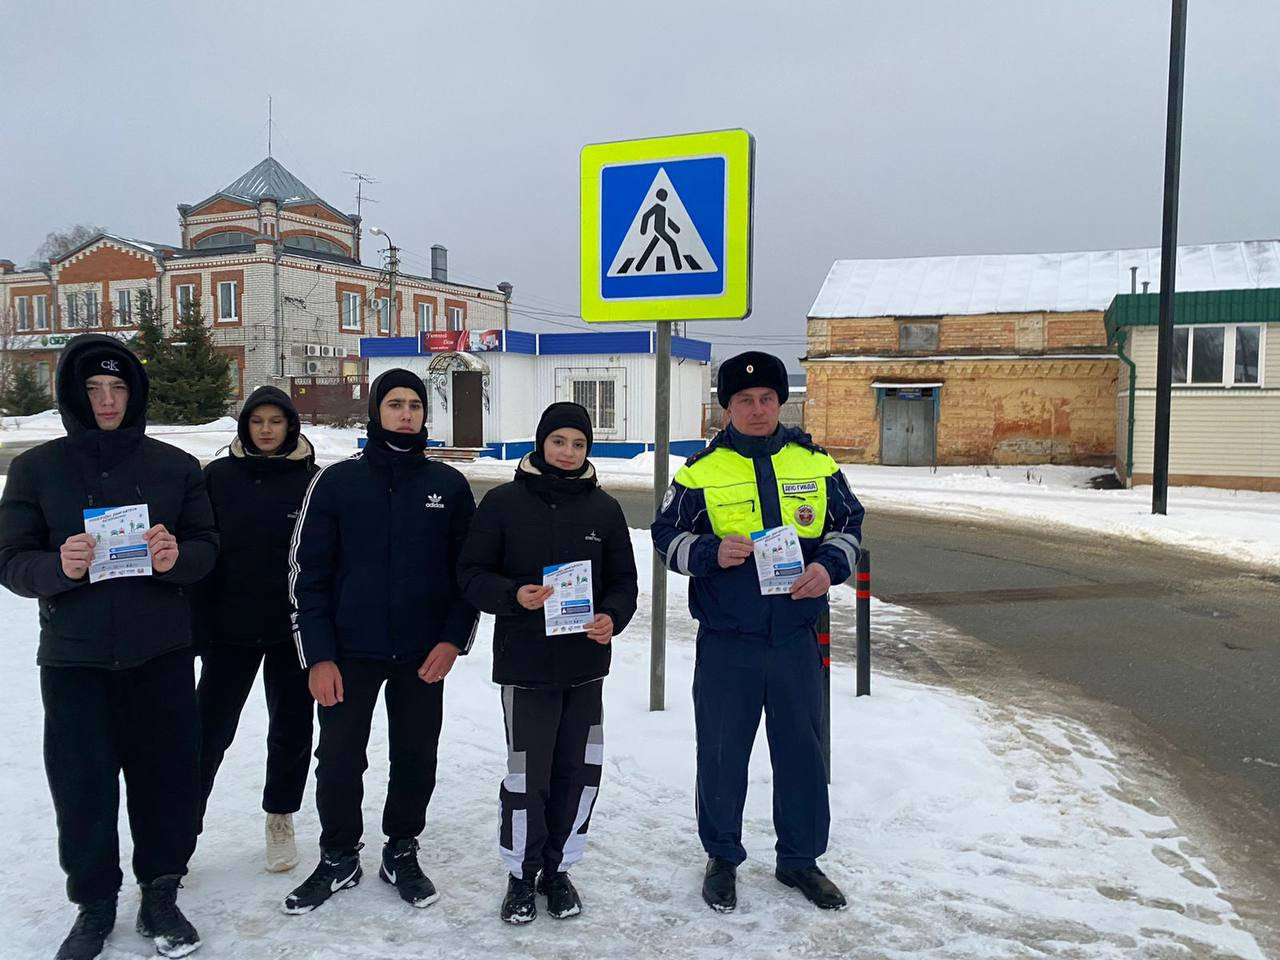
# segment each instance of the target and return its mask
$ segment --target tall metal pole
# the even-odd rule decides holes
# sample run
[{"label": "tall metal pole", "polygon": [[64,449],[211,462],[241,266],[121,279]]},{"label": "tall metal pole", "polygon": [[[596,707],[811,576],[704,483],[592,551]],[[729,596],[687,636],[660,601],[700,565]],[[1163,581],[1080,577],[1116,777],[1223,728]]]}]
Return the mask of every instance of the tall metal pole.
[{"label": "tall metal pole", "polygon": [[1172,0],[1172,17],[1168,91],[1161,266],[1161,288],[1159,294],[1159,316],[1152,508],[1153,514],[1167,514],[1167,500],[1171,412],[1176,251],[1185,50],[1187,0]]},{"label": "tall metal pole", "polygon": [[[654,503],[655,515],[659,511],[669,481],[670,419],[671,328],[669,323],[660,321],[656,325],[655,429],[654,462]],[[650,711],[663,711],[665,704],[666,568],[655,549],[653,553],[653,564],[650,696]]]}]

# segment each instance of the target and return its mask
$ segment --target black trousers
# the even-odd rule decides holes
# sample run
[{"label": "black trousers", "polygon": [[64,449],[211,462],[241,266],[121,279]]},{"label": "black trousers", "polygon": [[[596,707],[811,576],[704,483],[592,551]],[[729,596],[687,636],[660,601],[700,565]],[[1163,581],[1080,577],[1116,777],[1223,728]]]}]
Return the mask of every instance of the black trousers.
[{"label": "black trousers", "polygon": [[284,643],[261,647],[216,644],[202,655],[202,667],[197,690],[201,726],[200,765],[203,815],[218,769],[235,736],[242,711],[261,665],[268,712],[267,761],[262,803],[265,813],[286,814],[298,811],[305,788],[312,743],[314,702],[308,688],[308,673],[300,666],[293,644]]},{"label": "black trousers", "polygon": [[337,662],[343,680],[344,700],[332,707],[319,707],[320,734],[316,757],[316,798],[321,828],[320,846],[324,849],[348,850],[356,847],[362,836],[363,775],[368,766],[367,747],[377,695],[384,684],[389,746],[389,778],[382,822],[383,834],[392,839],[417,837],[424,830],[426,810],[436,782],[437,750],[443,711],[443,681],[429,685],[417,676],[418,663],[399,663],[378,660],[344,659]]},{"label": "black trousers", "polygon": [[120,773],[124,776],[133,845],[133,872],[141,884],[166,875],[185,875],[195,844],[199,814],[198,723],[191,650],[178,650],[126,670],[44,666],[40,671],[44,719],[44,760],[57,819],[59,860],[67,876],[67,898],[79,904],[115,896],[122,882],[117,829]]},{"label": "black trousers", "polygon": [[503,685],[502,694],[508,749],[508,772],[500,788],[500,854],[510,874],[532,879],[540,869],[550,873],[567,870],[583,857],[591,815],[600,786],[603,755],[602,697],[603,679],[567,689],[531,689]]}]

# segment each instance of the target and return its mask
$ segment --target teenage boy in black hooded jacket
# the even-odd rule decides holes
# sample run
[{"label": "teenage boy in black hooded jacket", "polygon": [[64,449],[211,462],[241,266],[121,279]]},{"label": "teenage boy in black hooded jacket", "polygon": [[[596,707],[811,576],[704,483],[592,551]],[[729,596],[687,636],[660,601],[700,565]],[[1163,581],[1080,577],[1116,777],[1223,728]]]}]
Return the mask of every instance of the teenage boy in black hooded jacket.
[{"label": "teenage boy in black hooded jacket", "polygon": [[452,467],[425,458],[426,386],[410,371],[395,368],[380,375],[370,386],[368,440],[363,452],[320,471],[306,495],[289,554],[295,642],[314,697],[320,705],[316,800],[321,824],[321,861],[309,878],[284,900],[285,913],[306,913],[321,905],[336,891],[356,885],[361,880],[362,782],[373,710],[384,684],[389,730],[390,774],[382,824],[386,837],[379,874],[411,905],[424,908],[439,897],[417,861],[418,840],[434,785],[443,703],[443,680],[459,654],[469,651],[478,615],[457,589],[456,564],[476,505],[466,479]]},{"label": "teenage boy in black hooded jacket", "polygon": [[[514,924],[536,918],[535,889],[547,896],[548,912],[558,919],[578,914],[582,903],[566,871],[583,856],[590,817],[599,787],[603,759],[602,688],[611,660],[611,638],[626,628],[636,610],[638,584],[631,539],[620,504],[598,486],[595,469],[586,458],[592,444],[592,425],[584,406],[562,401],[545,409],[536,432],[536,449],[520,461],[515,480],[489,492],[477,510],[458,570],[465,597],[479,609],[495,614],[493,681],[501,685],[509,754],[508,773],[500,789],[500,854],[511,875],[499,916]],[[594,618],[580,633],[547,636],[543,607],[553,588],[543,586],[543,569],[555,563],[590,560]]]},{"label": "teenage boy in black hooded jacket", "polygon": [[[56,955],[61,960],[92,960],[115,924],[117,895],[121,882],[117,830],[120,773],[124,774],[133,847],[133,869],[143,896],[135,927],[165,956],[183,956],[200,946],[198,934],[176,906],[176,893],[195,844],[199,812],[198,733],[187,589],[211,569],[219,545],[203,477],[193,456],[144,435],[149,383],[142,364],[118,340],[90,333],[73,338],[63,350],[56,376],[57,399],[67,434],[15,457],[0,502],[0,583],[20,596],[39,598],[40,639],[37,656],[44,709],[44,759],[58,825],[58,849],[69,899],[79,907],[77,921]],[[88,581],[96,544],[85,531],[85,509],[146,504],[151,527],[146,531],[153,575]]]},{"label": "teenage boy in black hooded jacket", "polygon": [[292,815],[300,808],[310,760],[314,710],[306,672],[300,667],[292,640],[287,582],[287,559],[292,534],[307,489],[316,470],[312,446],[302,434],[299,416],[289,396],[273,386],[262,386],[253,392],[239,413],[237,435],[229,447],[229,455],[210,462],[204,473],[222,544],[213,572],[196,587],[194,607],[196,640],[203,661],[197,693],[200,710],[202,813],[223,758],[235,736],[240,716],[261,665],[269,717],[266,770],[262,804],[266,815],[267,869],[273,872],[287,871],[298,863]]}]

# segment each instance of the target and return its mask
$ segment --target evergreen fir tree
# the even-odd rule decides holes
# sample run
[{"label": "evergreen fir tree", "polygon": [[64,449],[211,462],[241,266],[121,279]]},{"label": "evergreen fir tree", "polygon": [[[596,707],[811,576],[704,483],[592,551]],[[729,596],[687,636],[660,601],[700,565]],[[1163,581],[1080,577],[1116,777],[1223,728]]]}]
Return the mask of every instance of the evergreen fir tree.
[{"label": "evergreen fir tree", "polygon": [[153,294],[148,288],[138,292],[138,298],[135,310],[135,315],[138,332],[129,346],[145,366],[161,356],[165,347],[162,316]]},{"label": "evergreen fir tree", "polygon": [[27,363],[15,363],[11,364],[8,386],[0,400],[0,405],[9,416],[28,416],[52,408],[54,404],[47,390],[38,383],[34,365]]},{"label": "evergreen fir tree", "polygon": [[132,346],[145,365],[150,382],[151,396],[148,419],[156,423],[193,424],[209,422],[225,415],[231,389],[229,359],[215,349],[198,300],[189,301],[175,324],[172,337],[164,340],[159,313],[150,302],[149,292],[144,315],[141,296],[139,307],[139,334]]}]

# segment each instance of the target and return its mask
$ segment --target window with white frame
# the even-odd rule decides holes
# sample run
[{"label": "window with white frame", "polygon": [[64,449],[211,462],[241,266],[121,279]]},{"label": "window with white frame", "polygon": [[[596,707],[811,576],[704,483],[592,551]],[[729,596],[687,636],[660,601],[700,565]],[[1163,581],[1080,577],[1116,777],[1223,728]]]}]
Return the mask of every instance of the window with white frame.
[{"label": "window with white frame", "polygon": [[391,330],[391,317],[390,302],[389,298],[383,297],[379,297],[372,301],[378,321],[378,329],[381,334],[390,334]]},{"label": "window with white frame", "polygon": [[352,292],[344,292],[342,301],[341,314],[341,327],[345,330],[360,330],[360,294]]},{"label": "window with white frame", "polygon": [[14,300],[16,323],[16,331],[21,333],[29,331],[30,327],[30,301],[28,297],[16,297]]},{"label": "window with white frame", "polygon": [[183,318],[194,303],[195,295],[195,289],[194,284],[182,284],[177,287],[178,319]]},{"label": "window with white frame", "polygon": [[1175,326],[1173,340],[1173,385],[1202,386],[1260,386],[1260,363],[1263,347],[1263,326],[1259,324],[1229,324],[1225,325],[1197,325]]},{"label": "window with white frame", "polygon": [[79,327],[81,320],[81,308],[78,295],[73,293],[67,293],[65,297],[65,304],[66,314],[63,320],[63,327]]},{"label": "window with white frame", "polygon": [[430,303],[420,303],[418,306],[418,329],[421,331],[429,331],[433,330],[434,322],[434,305]]},{"label": "window with white frame", "polygon": [[131,325],[133,321],[132,300],[132,291],[128,289],[122,289],[117,291],[117,300],[115,321],[116,325],[125,326]]},{"label": "window with white frame", "polygon": [[35,323],[35,331],[49,331],[48,299],[47,295],[38,295],[33,298],[34,303]]},{"label": "window with white frame", "polygon": [[464,329],[463,308],[452,306],[448,308],[449,330],[454,331],[460,331]]},{"label": "window with white frame", "polygon": [[37,384],[47,395],[51,392],[51,364],[47,361],[42,360],[34,362]]},{"label": "window with white frame", "polygon": [[237,301],[238,285],[236,281],[223,281],[218,284],[217,294],[218,298],[218,322],[234,322],[239,319]]},{"label": "window with white frame", "polygon": [[593,427],[603,432],[613,431],[616,426],[616,381],[612,379],[575,379],[571,381],[572,400],[586,408],[590,415]]},{"label": "window with white frame", "polygon": [[85,291],[84,296],[86,326],[95,328],[100,326],[99,301],[98,293],[95,291]]}]

